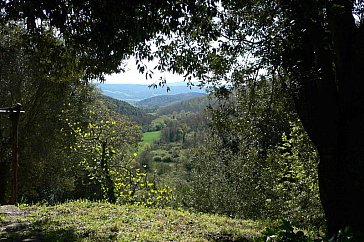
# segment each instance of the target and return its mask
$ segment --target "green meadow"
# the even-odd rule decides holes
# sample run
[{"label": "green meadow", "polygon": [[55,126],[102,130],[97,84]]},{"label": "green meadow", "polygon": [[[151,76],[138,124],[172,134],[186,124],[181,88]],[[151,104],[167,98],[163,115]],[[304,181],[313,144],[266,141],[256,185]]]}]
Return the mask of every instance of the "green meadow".
[{"label": "green meadow", "polygon": [[161,131],[154,131],[150,132],[147,132],[143,133],[143,140],[139,145],[139,151],[143,150],[146,144],[150,145],[154,143],[152,142],[159,140],[161,136]]}]

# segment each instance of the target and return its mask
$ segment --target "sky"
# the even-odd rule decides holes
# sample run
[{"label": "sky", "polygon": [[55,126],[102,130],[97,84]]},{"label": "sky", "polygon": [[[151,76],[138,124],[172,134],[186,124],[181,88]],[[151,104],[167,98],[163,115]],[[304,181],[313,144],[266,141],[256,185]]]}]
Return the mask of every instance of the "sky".
[{"label": "sky", "polygon": [[[118,74],[107,75],[105,76],[106,82],[104,83],[111,84],[146,84],[150,85],[151,84],[160,82],[160,76],[166,79],[168,83],[183,82],[183,76],[178,75],[171,73],[161,73],[153,69],[154,74],[151,79],[146,79],[144,74],[139,73],[136,66],[134,57],[132,57],[125,61],[126,66],[125,67],[125,71]],[[148,64],[148,65],[152,70],[156,63],[156,62],[155,61]]]}]

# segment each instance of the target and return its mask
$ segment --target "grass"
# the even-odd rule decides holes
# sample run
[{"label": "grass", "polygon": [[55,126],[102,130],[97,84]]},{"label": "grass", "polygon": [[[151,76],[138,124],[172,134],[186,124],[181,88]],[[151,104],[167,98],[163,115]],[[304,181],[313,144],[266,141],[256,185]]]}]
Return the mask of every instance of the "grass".
[{"label": "grass", "polygon": [[[199,214],[183,211],[168,209],[154,209],[137,206],[132,206],[128,205],[122,206],[99,202],[81,201],[69,202],[54,206],[48,206],[40,205],[20,208],[24,213],[22,216],[12,217],[13,221],[20,225],[18,231],[2,231],[0,226],[0,240],[5,238],[9,239],[22,240],[28,238],[35,238],[45,241],[249,241],[260,233],[261,227],[257,222],[246,220],[239,220],[215,215]],[[5,218],[0,224],[9,224],[10,222]]]},{"label": "grass", "polygon": [[152,145],[154,141],[155,141],[159,140],[161,135],[161,131],[154,131],[152,132],[147,132],[143,133],[143,140],[139,145],[139,153],[145,149],[143,148],[147,145]]},{"label": "grass", "polygon": [[152,144],[154,141],[159,140],[161,135],[161,131],[154,131],[152,132],[147,132],[143,133],[143,138],[142,145],[148,144]]}]

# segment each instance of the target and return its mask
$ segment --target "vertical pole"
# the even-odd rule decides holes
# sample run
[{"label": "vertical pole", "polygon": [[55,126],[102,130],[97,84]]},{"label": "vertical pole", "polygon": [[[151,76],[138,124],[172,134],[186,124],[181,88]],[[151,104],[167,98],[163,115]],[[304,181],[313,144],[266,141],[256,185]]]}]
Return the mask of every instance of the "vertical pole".
[{"label": "vertical pole", "polygon": [[19,155],[18,138],[18,128],[21,108],[21,104],[17,103],[10,111],[11,111],[10,116],[12,124],[12,187],[11,204],[16,204],[17,200],[18,192],[18,159]]}]

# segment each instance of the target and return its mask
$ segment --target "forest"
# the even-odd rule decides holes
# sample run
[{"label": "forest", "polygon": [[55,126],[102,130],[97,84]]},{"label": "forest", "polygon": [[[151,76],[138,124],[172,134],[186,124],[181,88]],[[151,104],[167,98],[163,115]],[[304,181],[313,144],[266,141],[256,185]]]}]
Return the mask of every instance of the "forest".
[{"label": "forest", "polygon": [[[136,0],[36,0],[20,1],[0,1],[0,206],[0,239],[20,241],[33,235],[41,241],[358,241],[364,241],[364,208],[361,201],[364,196],[364,138],[364,1],[360,0],[258,0],[239,1],[229,0],[160,0],[156,1]],[[207,90],[207,94],[195,93],[161,96],[131,104],[105,95],[96,83],[103,83],[107,74],[125,72],[123,62],[133,56],[139,72],[149,81],[158,72],[169,72],[183,76],[186,86],[199,86]],[[161,77],[159,82],[150,84],[150,88],[165,88],[170,91],[168,80]],[[158,231],[140,232],[157,226],[171,229],[170,233]],[[56,214],[71,215],[56,222]],[[136,226],[132,213],[144,222]],[[1,212],[13,204],[14,213]],[[244,234],[244,225],[255,231]],[[17,212],[29,221],[13,217]],[[114,223],[109,227],[101,227],[108,221]],[[96,216],[76,219],[76,215]],[[12,230],[15,221],[21,225]],[[137,235],[129,231],[139,231]]]}]

